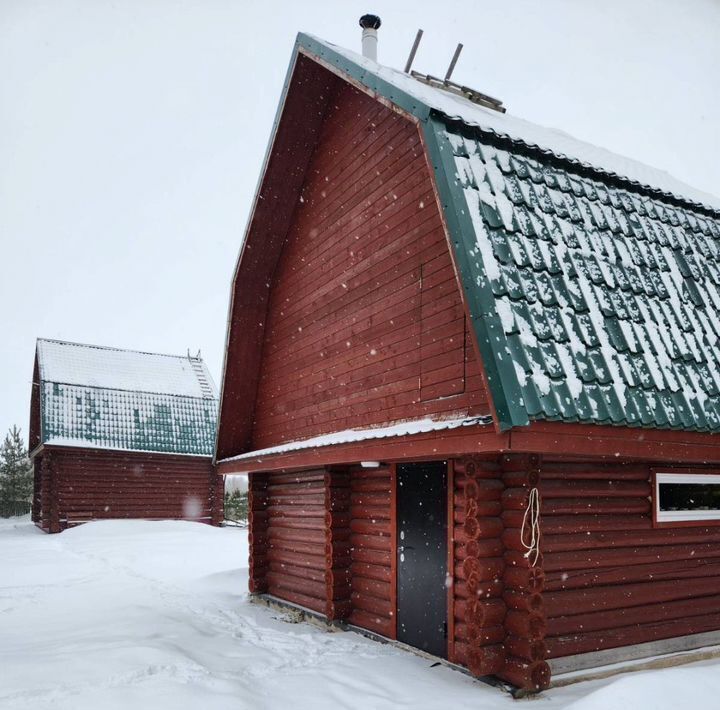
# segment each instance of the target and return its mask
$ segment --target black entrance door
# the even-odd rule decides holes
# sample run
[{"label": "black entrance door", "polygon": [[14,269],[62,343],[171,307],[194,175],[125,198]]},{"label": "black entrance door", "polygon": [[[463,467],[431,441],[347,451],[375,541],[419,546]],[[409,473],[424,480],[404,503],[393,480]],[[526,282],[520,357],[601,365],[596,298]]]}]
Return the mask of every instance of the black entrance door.
[{"label": "black entrance door", "polygon": [[398,542],[397,589],[397,640],[441,657],[447,656],[447,590],[446,585],[447,561],[447,462],[430,462],[397,465],[397,538]]}]

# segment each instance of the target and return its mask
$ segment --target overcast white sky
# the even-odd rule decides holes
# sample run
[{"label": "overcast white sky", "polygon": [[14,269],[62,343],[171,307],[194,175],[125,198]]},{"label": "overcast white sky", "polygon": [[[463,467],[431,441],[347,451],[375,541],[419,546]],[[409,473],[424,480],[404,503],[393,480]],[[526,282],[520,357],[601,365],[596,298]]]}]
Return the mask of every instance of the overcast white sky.
[{"label": "overcast white sky", "polygon": [[15,422],[27,431],[35,338],[40,336],[177,354],[201,350],[219,386],[229,285],[296,32],[307,31],[359,51],[358,17],[369,10],[381,15],[379,61],[402,68],[418,26],[426,30],[414,68],[443,74],[457,41],[466,45],[453,78],[503,99],[510,112],[664,169],[696,187],[720,196],[720,0],[466,0],[284,1],[245,2],[225,0],[0,0],[0,435]]}]

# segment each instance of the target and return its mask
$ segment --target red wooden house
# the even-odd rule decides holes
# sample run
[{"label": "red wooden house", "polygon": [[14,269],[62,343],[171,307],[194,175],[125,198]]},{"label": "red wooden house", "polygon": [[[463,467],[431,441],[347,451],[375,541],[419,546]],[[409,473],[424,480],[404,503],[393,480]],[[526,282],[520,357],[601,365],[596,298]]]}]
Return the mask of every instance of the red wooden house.
[{"label": "red wooden house", "polygon": [[218,403],[215,386],[203,361],[198,357],[178,357],[41,339],[37,341],[31,404],[30,455],[34,465],[35,487],[32,520],[43,530],[53,533],[89,520],[125,518],[197,520],[215,524],[222,522],[223,486],[212,462]]},{"label": "red wooden house", "polygon": [[426,650],[479,675],[493,675],[523,689],[546,688],[553,673],[720,642],[720,300],[720,202],[650,168],[508,115],[500,104],[473,90],[398,71],[301,33],[297,41],[235,276],[231,303],[216,455],[220,473],[250,472],[250,591],[304,607],[324,617]]}]

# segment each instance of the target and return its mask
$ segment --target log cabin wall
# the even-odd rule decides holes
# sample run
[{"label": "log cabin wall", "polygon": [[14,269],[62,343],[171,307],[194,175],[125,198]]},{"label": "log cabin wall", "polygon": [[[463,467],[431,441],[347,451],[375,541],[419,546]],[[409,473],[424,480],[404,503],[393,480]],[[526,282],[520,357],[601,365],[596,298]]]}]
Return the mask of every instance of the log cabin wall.
[{"label": "log cabin wall", "polygon": [[325,475],[325,548],[326,618],[331,621],[342,621],[348,618],[352,610],[351,592],[351,472],[345,467],[333,467],[327,469]]},{"label": "log cabin wall", "polygon": [[350,523],[352,608],[348,619],[350,623],[390,638],[396,638],[396,592],[395,579],[396,569],[395,560],[396,548],[394,502],[395,479],[392,467],[386,466],[374,469],[351,468],[351,492]]},{"label": "log cabin wall", "polygon": [[464,310],[417,126],[343,82],[331,103],[272,283],[255,411],[253,448],[261,448],[339,430],[377,425],[439,413],[488,414],[491,409],[465,321]]},{"label": "log cabin wall", "polygon": [[452,460],[452,516],[448,516],[450,544],[452,548],[452,584],[449,599],[449,643],[448,656],[451,661],[467,667],[477,676],[496,674],[503,668],[505,631],[503,626],[506,610],[503,598],[504,547],[501,537],[503,531],[501,495],[504,490],[498,461],[474,457]]},{"label": "log cabin wall", "polygon": [[546,459],[542,463],[540,490],[542,498],[542,542],[545,576],[544,604],[547,617],[547,647],[550,658],[566,656],[720,629],[720,526],[707,526],[652,528],[651,466],[643,463],[580,463]]},{"label": "log cabin wall", "polygon": [[536,691],[549,687],[551,675],[545,642],[547,627],[546,613],[543,596],[544,576],[542,549],[542,521],[538,515],[541,509],[537,495],[541,479],[541,458],[537,455],[510,455],[501,456],[499,464],[502,472],[502,520],[504,529],[502,539],[504,549],[503,600],[506,605],[504,651],[504,663],[497,676],[524,690]]},{"label": "log cabin wall", "polygon": [[254,508],[251,524],[252,543],[251,554],[254,549],[258,538],[265,537],[264,560],[267,570],[261,575],[261,566],[255,556],[251,570],[251,592],[267,592],[272,595],[325,615],[327,598],[326,583],[326,469],[315,469],[293,473],[251,474],[251,504]]},{"label": "log cabin wall", "polygon": [[[50,453],[49,455],[37,456],[33,459],[34,475],[33,522],[44,531],[49,532],[51,521],[51,503],[53,492],[52,470],[53,466],[53,457]],[[58,524],[54,521],[53,528],[57,528]]]},{"label": "log cabin wall", "polygon": [[38,456],[33,459],[33,492],[32,511],[31,516],[32,522],[43,528],[42,511],[43,492],[42,477],[42,456]]},{"label": "log cabin wall", "polygon": [[215,524],[222,522],[223,504],[223,481],[216,474],[210,458],[200,457],[158,455],[130,452],[120,452],[85,449],[58,449],[35,458],[36,468],[40,475],[37,525],[50,532],[58,532],[74,525],[92,520],[132,518],[151,519],[190,519]]},{"label": "log cabin wall", "polygon": [[249,526],[248,537],[249,556],[248,563],[249,570],[248,581],[248,589],[251,594],[262,594],[268,591],[267,573],[268,569],[268,558],[267,553],[270,543],[268,536],[268,515],[267,511],[269,499],[268,492],[269,475],[263,472],[257,472],[249,475],[248,480],[248,522]]}]

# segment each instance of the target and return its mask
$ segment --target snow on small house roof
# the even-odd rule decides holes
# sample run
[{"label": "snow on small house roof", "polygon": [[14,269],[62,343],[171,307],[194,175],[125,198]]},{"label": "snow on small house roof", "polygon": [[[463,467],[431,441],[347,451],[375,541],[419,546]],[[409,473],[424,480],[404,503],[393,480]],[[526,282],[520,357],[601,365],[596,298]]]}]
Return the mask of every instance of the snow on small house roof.
[{"label": "snow on small house roof", "polygon": [[44,339],[39,339],[37,345],[39,380],[41,441],[45,444],[211,456],[213,451],[217,414],[217,390],[204,362],[198,358],[148,353]]},{"label": "snow on small house roof", "polygon": [[151,392],[161,394],[217,398],[217,390],[204,362],[199,358],[142,352],[101,346],[79,344],[56,340],[39,339],[37,344],[40,378],[45,381],[132,391]]}]

